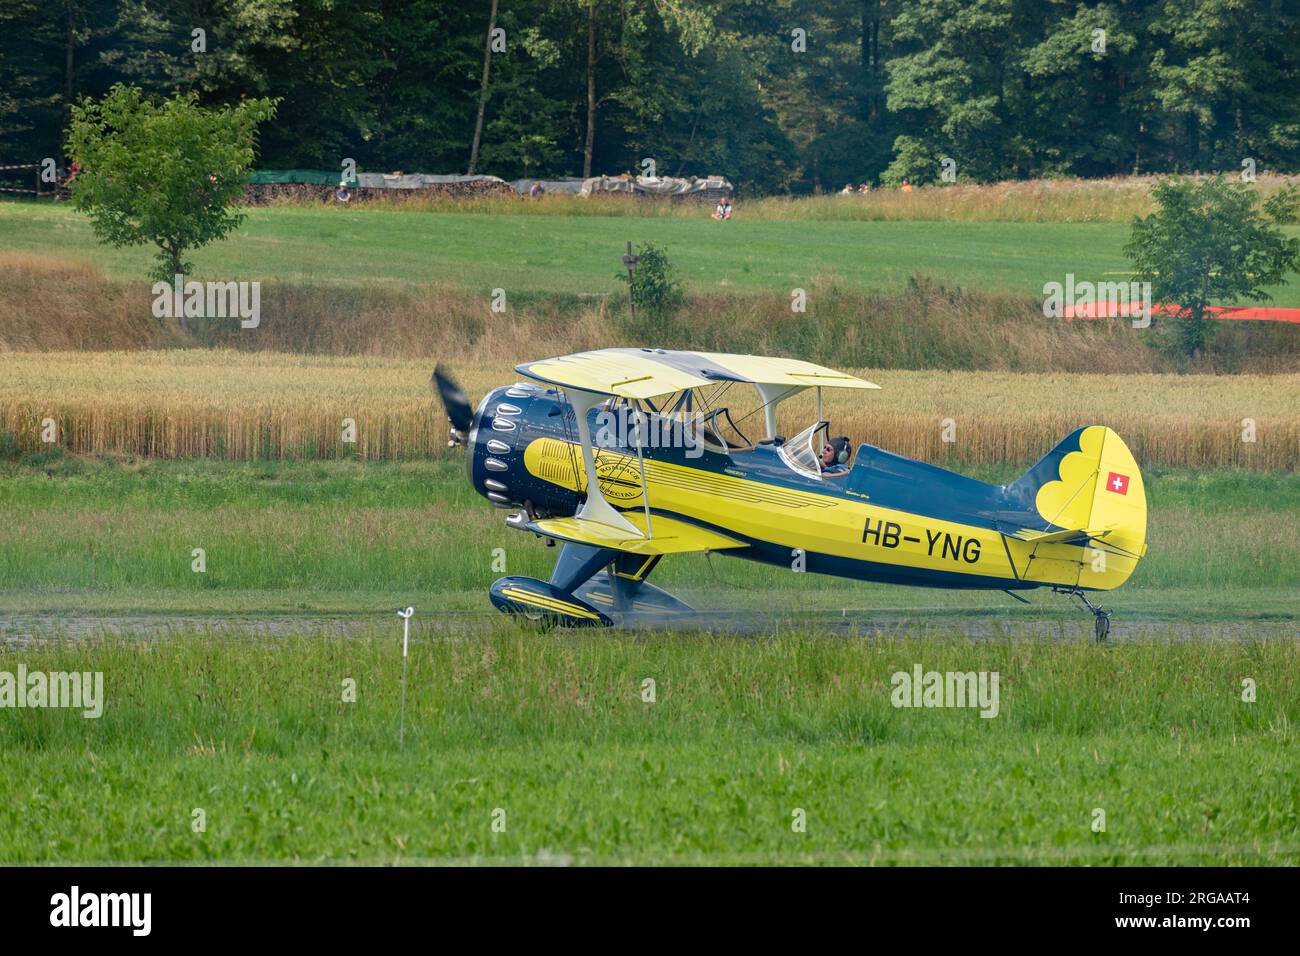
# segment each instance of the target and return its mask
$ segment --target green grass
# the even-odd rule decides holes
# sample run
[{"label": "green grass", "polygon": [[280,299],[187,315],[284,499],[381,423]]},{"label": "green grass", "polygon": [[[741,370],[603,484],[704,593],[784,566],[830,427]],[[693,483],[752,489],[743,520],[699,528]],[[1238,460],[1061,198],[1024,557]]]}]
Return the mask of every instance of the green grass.
[{"label": "green grass", "polygon": [[[1088,641],[843,640],[795,630],[757,639],[661,634],[537,633],[500,621],[470,633],[417,632],[411,650],[405,748],[398,749],[400,645],[391,626],[347,639],[260,640],[190,632],[151,641],[63,642],[0,652],[0,669],[101,671],[107,703],[99,720],[65,710],[10,710],[0,719],[0,859],[9,862],[185,860],[390,862],[483,860],[687,862],[1226,864],[1300,862],[1300,766],[1294,758],[1300,709],[1300,663],[1294,641],[1184,642],[1177,635],[1101,649]],[[891,675],[919,664],[926,670],[999,672],[999,715],[985,720],[971,709],[899,709],[890,705]],[[1255,704],[1240,700],[1246,676],[1259,687]],[[806,833],[791,831],[794,809],[806,812]],[[356,703],[341,701],[346,678],[356,680]],[[206,832],[191,830],[196,807],[206,814]],[[655,702],[641,699],[647,677],[655,681]],[[1097,808],[1105,811],[1105,833],[1091,829]],[[497,808],[505,811],[505,832],[491,830]]]},{"label": "green grass", "polygon": [[[511,530],[467,488],[460,461],[398,464],[121,461],[61,458],[0,466],[0,639],[0,671],[102,671],[107,705],[99,720],[53,710],[0,710],[0,862],[241,861],[357,862],[1231,864],[1300,863],[1300,772],[1294,759],[1300,704],[1294,528],[1300,507],[1300,475],[1149,470],[1153,549],[1132,583],[1106,599],[1134,635],[1099,648],[1085,615],[1050,597],[1028,609],[997,594],[960,594],[867,586],[716,559],[669,561],[655,579],[706,608],[761,608],[769,624],[743,632],[537,632],[493,612],[485,600],[494,547],[504,547],[509,572],[546,576],[555,552]],[[924,669],[999,672],[999,716],[984,720],[971,710],[893,708],[889,676],[919,663]],[[401,674],[396,604],[415,603],[405,748],[396,746]],[[191,547],[207,548],[208,571],[191,572]],[[128,630],[125,637],[95,636],[99,620]],[[975,473],[1002,482],[1018,471],[1006,466]],[[1255,704],[1239,700],[1245,677],[1260,689]],[[806,811],[807,833],[791,832],[794,809]],[[346,678],[356,680],[356,703],[341,700]],[[644,679],[655,680],[656,702],[641,701]],[[1095,808],[1106,811],[1106,832],[1092,831]],[[205,811],[206,832],[191,829],[195,808]],[[506,832],[491,830],[496,809],[505,810]]]},{"label": "green grass", "polygon": [[[375,282],[440,283],[480,290],[507,289],[507,295],[532,292],[607,293],[620,290],[621,256],[628,240],[664,245],[687,284],[698,292],[806,289],[815,277],[834,275],[850,286],[883,291],[899,290],[913,274],[926,274],[969,287],[1041,297],[1043,284],[1073,273],[1078,281],[1120,281],[1129,267],[1121,252],[1129,226],[1115,223],[896,222],[737,220],[723,224],[701,217],[577,217],[290,208],[250,209],[244,227],[229,239],[193,254],[197,276],[352,284]],[[153,253],[143,248],[116,250],[95,243],[88,222],[66,207],[0,203],[0,249],[89,258],[115,278],[143,280]],[[1276,305],[1300,305],[1300,287],[1293,285],[1276,290]]]},{"label": "green grass", "polygon": [[[424,609],[486,610],[485,589],[503,573],[548,577],[557,552],[534,537],[506,528],[501,515],[470,490],[460,461],[363,464],[349,461],[247,464],[210,461],[104,461],[70,458],[35,466],[11,463],[0,466],[0,600],[22,613],[188,614],[281,613],[357,614],[409,600]],[[1300,548],[1292,532],[1300,515],[1300,475],[1226,471],[1206,472],[1149,470],[1150,551],[1130,582],[1106,600],[1121,615],[1189,620],[1295,619],[1300,610],[1293,583],[1300,578]],[[960,594],[872,585],[788,572],[718,556],[688,555],[664,562],[653,579],[705,610],[751,607],[758,591],[765,607],[902,613],[915,618],[939,614],[1036,619],[1079,618],[1066,602],[1043,596],[1032,610],[995,593]],[[1001,482],[1018,473],[1009,468],[975,470],[976,477]],[[194,548],[205,549],[206,571],[192,571]]]}]

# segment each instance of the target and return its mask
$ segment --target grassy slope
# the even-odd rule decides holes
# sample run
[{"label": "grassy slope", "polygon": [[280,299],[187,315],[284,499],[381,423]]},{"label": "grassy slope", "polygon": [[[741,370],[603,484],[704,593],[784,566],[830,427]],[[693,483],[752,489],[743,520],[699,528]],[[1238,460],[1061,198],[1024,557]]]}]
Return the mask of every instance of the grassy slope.
[{"label": "grassy slope", "polygon": [[[337,614],[363,616],[404,599],[430,611],[451,607],[485,611],[484,590],[502,571],[548,577],[556,552],[503,525],[502,516],[470,491],[460,462],[361,465],[347,462],[247,465],[212,462],[151,462],[127,465],[72,460],[43,469],[6,465],[0,474],[0,597],[15,613]],[[1189,620],[1294,618],[1300,613],[1291,587],[1300,574],[1300,551],[1291,532],[1300,516],[1300,476],[1233,472],[1153,472],[1147,474],[1151,511],[1150,553],[1127,586],[1107,599],[1122,614]],[[768,607],[852,609],[909,616],[990,614],[1017,620],[1083,619],[1065,602],[1043,596],[1031,610],[992,593],[958,594],[864,585],[715,558],[683,555],[656,572],[655,580],[709,610],[752,607],[756,587]],[[1012,469],[977,469],[978,476],[999,482],[1013,476]],[[191,549],[205,548],[207,571],[191,571]]]},{"label": "grassy slope", "polygon": [[[1300,705],[1296,646],[1291,642],[1137,642],[1103,651],[1087,642],[843,640],[790,632],[769,639],[571,634],[544,638],[501,622],[470,640],[415,640],[412,648],[405,750],[396,747],[401,662],[391,627],[349,640],[218,641],[193,632],[150,643],[68,643],[0,654],[0,668],[103,671],[108,705],[98,721],[71,711],[14,710],[0,724],[0,860],[323,860],[376,862],[465,858],[677,861],[1208,863],[1295,862],[1300,856],[1300,770],[1293,756]],[[1000,709],[990,720],[969,709],[897,709],[890,704],[890,675],[918,664],[927,670],[998,671]],[[1240,701],[1242,676],[1257,680],[1258,702]],[[340,702],[343,679],[357,682],[356,703]],[[790,829],[795,807],[807,813],[807,833]],[[206,833],[190,829],[195,807],[206,812]],[[1106,811],[1105,833],[1091,831],[1096,807]],[[495,809],[506,811],[504,834],[490,829]],[[640,697],[645,678],[656,681],[655,703]]]},{"label": "grassy slope", "polygon": [[[697,290],[791,290],[828,273],[867,289],[896,289],[917,272],[980,288],[1042,297],[1042,285],[1073,273],[1079,281],[1120,281],[1128,266],[1120,251],[1129,231],[1126,225],[1109,223],[867,222],[737,220],[727,223],[672,217],[585,217],[428,213],[308,208],[251,209],[245,226],[235,237],[193,255],[198,277],[296,280],[349,284],[382,281],[413,283],[441,282],[483,290],[609,292],[619,289],[620,256],[628,240],[663,244],[686,281]],[[115,250],[95,244],[87,222],[64,207],[0,204],[0,248],[87,257],[118,278],[138,278],[146,273],[151,254],[145,249]],[[1277,305],[1300,305],[1300,285],[1277,290]]]}]

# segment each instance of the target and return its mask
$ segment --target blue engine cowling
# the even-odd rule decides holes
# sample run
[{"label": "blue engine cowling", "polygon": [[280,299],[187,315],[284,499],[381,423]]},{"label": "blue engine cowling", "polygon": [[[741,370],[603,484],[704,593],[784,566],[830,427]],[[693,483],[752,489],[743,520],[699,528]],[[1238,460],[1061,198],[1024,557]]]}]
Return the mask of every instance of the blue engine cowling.
[{"label": "blue engine cowling", "polygon": [[467,442],[469,479],[475,490],[499,508],[525,507],[532,516],[568,516],[575,513],[582,499],[578,492],[560,487],[532,476],[524,465],[524,452],[530,443],[542,437],[576,441],[576,423],[573,410],[557,390],[524,382],[512,386],[497,388],[487,394],[474,413]]}]

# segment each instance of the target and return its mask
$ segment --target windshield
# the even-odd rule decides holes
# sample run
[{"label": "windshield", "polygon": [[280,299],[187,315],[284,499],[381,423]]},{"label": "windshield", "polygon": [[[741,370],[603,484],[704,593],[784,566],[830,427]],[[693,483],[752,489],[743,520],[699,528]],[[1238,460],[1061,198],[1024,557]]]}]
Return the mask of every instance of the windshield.
[{"label": "windshield", "polygon": [[817,422],[788,440],[781,446],[780,453],[787,463],[796,469],[820,476],[823,470],[819,459],[821,450],[829,437],[829,422],[823,420]]}]

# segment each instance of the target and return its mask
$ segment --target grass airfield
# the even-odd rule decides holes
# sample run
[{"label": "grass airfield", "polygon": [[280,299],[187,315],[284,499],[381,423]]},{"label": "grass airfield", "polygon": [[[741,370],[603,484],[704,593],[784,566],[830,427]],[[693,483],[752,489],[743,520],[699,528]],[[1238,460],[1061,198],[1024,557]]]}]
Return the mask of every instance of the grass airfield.
[{"label": "grass airfield", "polygon": [[[1084,184],[1004,202],[992,191],[882,195],[861,206],[830,199],[760,202],[724,226],[680,209],[639,217],[611,207],[546,203],[419,210],[254,209],[237,237],[194,256],[200,276],[284,279],[315,318],[239,355],[147,325],[147,250],[105,250],[69,209],[0,203],[0,296],[18,352],[0,351],[0,671],[101,671],[106,699],[102,718],[56,709],[0,709],[0,861],[33,863],[180,862],[647,864],[717,863],[1111,865],[1300,863],[1300,641],[1296,378],[1287,329],[1251,340],[1249,375],[1139,375],[1138,340],[1038,324],[995,326],[996,300],[932,321],[931,339],[973,334],[940,351],[906,313],[873,327],[841,290],[894,290],[916,273],[1025,300],[1068,272],[1094,279],[1125,267],[1120,250],[1137,197]],[[509,286],[512,304],[536,300],[516,347],[544,354],[609,343],[602,295],[620,290],[616,261],[627,239],[667,244],[691,294],[744,302],[811,284],[848,303],[834,317],[822,312],[777,351],[837,355],[859,324],[882,400],[841,420],[859,437],[994,482],[1009,481],[1083,418],[1109,421],[1140,448],[1150,502],[1150,552],[1128,585],[1101,600],[1114,613],[1113,641],[1097,645],[1090,617],[1065,599],[1036,591],[1027,607],[998,592],[945,592],[867,585],[697,555],[666,561],[652,579],[705,611],[691,630],[541,631],[491,611],[485,589],[503,573],[547,577],[555,554],[471,493],[426,390],[430,356],[451,358],[473,394],[509,378],[514,358],[467,318],[488,289]],[[893,707],[893,674],[922,670],[999,673],[998,710]],[[353,319],[350,283],[396,288],[424,310],[406,326],[374,323],[369,336],[318,338],[336,318]],[[402,661],[397,606],[414,605],[404,743],[399,745]],[[43,345],[26,328],[44,308],[69,309],[65,341]],[[342,416],[379,438],[361,454],[337,446]],[[714,304],[711,322],[744,335],[768,322],[760,309],[742,323]],[[44,449],[33,435],[43,415],[58,418],[67,448]],[[935,423],[949,413],[959,420],[960,448],[935,446]],[[1009,367],[995,363],[1010,337],[1029,342]],[[1295,283],[1278,291],[1276,305],[1300,305]],[[1240,441],[1244,418],[1259,424],[1258,443]],[[1086,356],[1086,375],[1061,357]]]},{"label": "grass airfield", "polygon": [[[92,721],[71,710],[7,710],[0,721],[0,859],[28,862],[624,863],[995,864],[1248,864],[1300,862],[1300,767],[1293,758],[1300,711],[1300,606],[1293,586],[1300,560],[1290,532],[1300,511],[1300,479],[1293,475],[1175,471],[1150,476],[1152,551],[1129,586],[1106,597],[1118,620],[1110,645],[1093,642],[1090,619],[1062,599],[1034,595],[1032,608],[993,592],[950,593],[854,584],[718,558],[668,561],[655,580],[714,613],[690,630],[543,632],[490,611],[485,596],[498,546],[510,572],[546,575],[555,552],[505,525],[470,494],[458,462],[382,463],[62,462],[2,466],[0,669],[102,671],[105,715]],[[999,672],[998,716],[984,719],[972,708],[894,708],[893,673],[927,670]],[[404,745],[399,747],[401,652],[396,606],[415,604]],[[191,548],[206,547],[206,571],[192,571]],[[1258,688],[1254,703],[1241,700],[1245,678]]]}]

